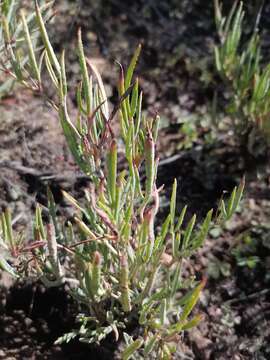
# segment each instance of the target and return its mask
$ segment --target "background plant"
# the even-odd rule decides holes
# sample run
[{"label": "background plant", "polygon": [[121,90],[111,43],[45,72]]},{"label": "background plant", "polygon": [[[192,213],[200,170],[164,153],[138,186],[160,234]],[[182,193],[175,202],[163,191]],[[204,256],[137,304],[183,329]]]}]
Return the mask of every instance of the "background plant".
[{"label": "background plant", "polygon": [[[31,35],[32,49],[33,52],[37,51],[38,32],[35,26],[35,13],[31,9],[31,5],[27,10],[23,23],[18,14],[20,7],[20,0],[2,0],[0,3],[1,16],[0,39],[0,65],[3,71],[1,75],[0,98],[7,94],[11,91],[15,79],[21,79],[21,66],[26,65],[29,60],[33,57],[32,54],[23,52],[23,48],[25,44],[25,32],[26,28],[25,23],[27,24],[27,29],[28,33],[27,36]],[[53,2],[40,1],[41,9],[45,22],[52,16],[51,7]],[[12,58],[11,67],[7,66],[7,53],[10,60]],[[16,77],[9,77],[11,68],[15,73]]]},{"label": "background plant", "polygon": [[[264,137],[264,141],[268,142],[270,131],[269,120],[270,100],[269,102],[270,76],[270,69],[269,65],[263,65],[261,55],[261,42],[259,34],[258,25],[260,17],[260,10],[259,12],[251,35],[247,41],[243,42],[243,26],[245,14],[243,8],[243,2],[235,1],[228,15],[222,17],[222,7],[218,0],[215,0],[215,15],[220,44],[215,47],[215,56],[216,68],[230,91],[231,98],[228,108],[228,112],[232,115],[234,132],[239,137],[243,147],[256,156],[256,149],[254,145]],[[263,149],[257,148],[259,152]]]},{"label": "background plant", "polygon": [[[13,45],[5,46],[10,74],[26,87],[42,93],[44,74],[48,74],[57,94],[57,99],[51,103],[58,113],[60,122],[69,147],[79,168],[91,179],[91,185],[85,191],[85,201],[79,202],[69,194],[63,193],[76,211],[73,221],[65,225],[56,217],[56,206],[52,194],[48,190],[49,221],[44,223],[42,209],[38,204],[33,225],[33,240],[28,242],[12,228],[11,216],[8,210],[2,216],[1,246],[4,250],[0,266],[14,276],[40,278],[46,286],[58,286],[67,282],[71,295],[82,305],[83,313],[78,315],[80,327],[60,338],[57,342],[68,341],[77,336],[81,341],[98,343],[110,333],[114,333],[116,341],[123,332],[126,344],[121,357],[126,360],[132,357],[171,359],[182,332],[196,326],[201,319],[201,315],[190,316],[206,280],[199,282],[194,278],[186,279],[182,277],[183,267],[188,258],[202,245],[212,221],[213,211],[209,211],[201,225],[196,227],[196,214],[183,226],[187,207],[176,216],[176,202],[177,182],[173,185],[169,214],[158,227],[155,220],[159,209],[159,198],[162,188],[156,188],[158,161],[156,150],[159,117],[149,118],[142,114],[142,95],[137,78],[132,78],[141,49],[140,45],[136,50],[130,64],[125,72],[121,66],[118,86],[119,100],[110,112],[105,88],[99,72],[85,55],[80,30],[78,34],[78,54],[81,78],[77,88],[77,118],[71,121],[67,101],[69,93],[65,67],[65,53],[58,58],[51,44],[39,6],[36,1],[36,24],[42,40],[41,52],[32,51],[34,47],[23,11],[20,16],[24,29],[25,46],[23,52],[29,59],[24,65],[18,58],[12,57]],[[218,214],[218,220],[231,218],[241,198],[244,184],[235,189],[227,202],[221,201]],[[132,324],[141,325],[142,332],[134,338],[126,333]],[[116,136],[113,124],[117,116],[120,123],[120,136]],[[119,157],[124,152],[126,166],[120,171]]]}]

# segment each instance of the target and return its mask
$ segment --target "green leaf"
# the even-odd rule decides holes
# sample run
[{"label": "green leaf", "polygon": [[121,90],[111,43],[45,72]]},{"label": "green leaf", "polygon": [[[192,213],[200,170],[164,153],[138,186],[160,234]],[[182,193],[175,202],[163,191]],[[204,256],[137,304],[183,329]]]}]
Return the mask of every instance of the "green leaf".
[{"label": "green leaf", "polygon": [[175,178],[174,180],[172,192],[170,204],[170,216],[171,220],[170,223],[170,230],[172,234],[174,233],[174,229],[175,225],[174,226],[175,219],[175,215],[176,201],[177,185],[177,181]]},{"label": "green leaf", "polygon": [[156,345],[158,341],[158,334],[154,334],[156,335],[151,336],[147,341],[145,344],[144,351],[144,355],[148,355],[153,352]]},{"label": "green leaf", "polygon": [[194,240],[192,241],[191,248],[193,251],[199,248],[203,243],[204,242],[209,230],[212,218],[213,210],[212,208],[207,214],[205,219],[198,234],[196,236]]},{"label": "green leaf", "polygon": [[173,277],[171,283],[171,291],[170,295],[172,299],[175,295],[177,291],[181,286],[181,270],[182,268],[181,263],[178,263],[174,272]]},{"label": "green leaf", "polygon": [[206,279],[203,279],[200,284],[191,292],[190,296],[187,300],[183,310],[180,316],[180,322],[181,322],[185,321],[191,312],[198,301],[199,299],[200,294],[206,283]]},{"label": "green leaf", "polygon": [[31,67],[31,70],[33,71],[35,78],[39,81],[37,82],[41,83],[41,78],[39,69],[36,58],[32,42],[28,26],[23,10],[21,10],[21,17],[23,25],[24,33],[26,42],[28,47],[29,53],[29,59]]},{"label": "green leaf", "polygon": [[136,352],[138,350],[141,348],[144,342],[143,339],[138,339],[134,341],[122,352],[121,356],[122,360],[129,360]]},{"label": "green leaf", "polygon": [[116,191],[116,187],[117,169],[117,142],[113,139],[110,146],[107,157],[107,162],[108,176],[107,180],[108,184],[108,189],[110,196],[111,200],[111,204],[115,210]]},{"label": "green leaf", "polygon": [[[183,330],[183,328],[185,325],[187,330],[188,326],[188,322],[187,324],[186,321],[189,315],[197,303],[199,299],[200,294],[206,282],[206,279],[205,279],[197,286],[184,297],[185,303],[185,305],[179,319],[176,324],[172,325],[169,330],[169,336],[171,336],[178,333]],[[195,318],[194,323],[196,323],[196,320],[200,320],[196,317]],[[183,299],[181,299],[181,304],[183,303]],[[190,325],[191,327],[193,323],[191,323]]]},{"label": "green leaf", "polygon": [[86,102],[86,113],[88,117],[91,113],[92,109],[92,89],[90,86],[90,81],[87,66],[82,40],[81,30],[79,27],[78,34],[78,52],[80,65],[82,76],[82,81],[84,93],[84,97]]},{"label": "green leaf", "polygon": [[65,51],[63,51],[61,55],[61,68],[60,85],[61,83],[60,92],[60,100],[61,98],[63,102],[64,101],[66,96],[67,96],[67,81],[66,77],[65,62]]},{"label": "green leaf", "polygon": [[59,114],[60,120],[64,134],[70,150],[76,162],[80,168],[86,175],[90,175],[91,173],[90,169],[88,164],[84,161],[82,152],[80,148],[79,147],[78,140],[82,138],[81,137],[74,125],[71,122],[68,115],[65,105],[61,105],[59,108]]},{"label": "green leaf", "polygon": [[45,56],[45,62],[47,70],[52,81],[52,82],[56,88],[57,89],[59,89],[59,83],[56,75],[50,60],[46,49],[44,54]]},{"label": "green leaf", "polygon": [[13,267],[11,267],[7,261],[0,256],[0,270],[1,268],[4,272],[5,271],[13,277],[18,278],[19,278],[19,276],[16,271],[15,271]]},{"label": "green leaf", "polygon": [[161,301],[160,308],[160,321],[161,325],[164,325],[167,319],[167,301],[168,300],[164,299]]},{"label": "green leaf", "polygon": [[51,63],[52,63],[56,70],[58,74],[59,76],[61,71],[60,65],[54,51],[49,39],[44,22],[42,16],[37,0],[35,0],[35,4],[37,20],[40,32],[46,49]]},{"label": "green leaf", "polygon": [[183,331],[188,330],[189,330],[194,327],[195,327],[202,321],[203,317],[201,314],[197,314],[199,315],[194,316],[194,318],[193,318],[184,325],[183,325],[182,329]]},{"label": "green leaf", "polygon": [[46,238],[45,230],[42,218],[42,213],[41,208],[39,204],[38,203],[36,207],[35,222],[35,227],[39,230],[43,240],[47,239]]},{"label": "green leaf", "polygon": [[102,108],[102,110],[107,120],[109,119],[109,110],[106,92],[105,87],[102,80],[101,76],[97,69],[94,65],[90,60],[86,58],[86,62],[89,67],[94,74],[97,80],[101,96],[100,103],[103,103]]},{"label": "green leaf", "polygon": [[126,74],[125,81],[125,89],[126,89],[130,86],[134,71],[141,51],[141,44],[139,44],[132,58]]},{"label": "green leaf", "polygon": [[178,220],[177,224],[175,228],[175,232],[176,232],[180,230],[185,216],[187,208],[187,204],[182,210]]},{"label": "green leaf", "polygon": [[135,84],[133,88],[131,99],[131,107],[130,105],[131,111],[130,116],[133,117],[134,117],[134,116],[136,112],[138,100],[138,79],[137,77]]},{"label": "green leaf", "polygon": [[11,217],[11,213],[9,208],[8,207],[5,211],[4,215],[5,219],[6,229],[6,239],[8,243],[11,250],[14,250],[15,248],[15,241],[13,233]]},{"label": "green leaf", "polygon": [[185,230],[183,241],[183,248],[184,250],[188,248],[188,246],[191,236],[196,220],[196,216],[195,213],[189,222]]}]

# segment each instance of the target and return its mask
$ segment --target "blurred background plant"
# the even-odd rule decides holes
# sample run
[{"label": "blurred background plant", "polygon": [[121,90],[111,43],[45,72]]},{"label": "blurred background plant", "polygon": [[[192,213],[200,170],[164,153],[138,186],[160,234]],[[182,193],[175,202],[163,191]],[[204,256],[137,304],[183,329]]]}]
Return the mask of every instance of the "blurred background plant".
[{"label": "blurred background plant", "polygon": [[[156,146],[158,136],[159,116],[150,118],[142,113],[142,93],[139,87],[139,79],[132,76],[142,47],[138,46],[126,71],[120,66],[120,75],[118,85],[118,101],[110,112],[105,86],[95,65],[85,56],[81,32],[79,29],[77,50],[81,78],[76,91],[77,113],[73,121],[69,112],[68,102],[69,92],[65,66],[65,52],[58,58],[50,41],[40,7],[35,1],[36,15],[32,18],[42,43],[40,51],[36,51],[24,11],[19,11],[24,46],[20,48],[20,56],[16,55],[17,41],[11,41],[8,18],[3,16],[5,46],[3,51],[6,58],[5,70],[22,85],[42,95],[44,73],[48,75],[57,95],[57,100],[49,99],[52,106],[57,112],[68,146],[79,168],[92,181],[85,191],[85,200],[80,202],[68,193],[63,193],[68,202],[74,207],[76,214],[70,222],[60,221],[56,215],[56,206],[52,193],[48,190],[48,209],[37,205],[31,242],[13,230],[11,216],[8,210],[1,216],[1,246],[3,250],[1,267],[15,277],[41,279],[46,286],[51,287],[67,283],[70,293],[82,307],[82,314],[77,314],[80,327],[58,339],[59,344],[77,337],[83,342],[97,344],[109,334],[113,333],[116,342],[123,334],[126,344],[122,354],[122,359],[139,358],[170,359],[175,352],[183,331],[191,329],[201,321],[202,315],[190,316],[204,286],[206,280],[198,281],[195,277],[182,278],[183,270],[189,259],[203,244],[213,220],[218,222],[231,219],[242,197],[244,182],[233,190],[227,201],[221,200],[216,219],[212,220],[213,210],[209,211],[201,225],[196,227],[196,215],[185,221],[186,207],[182,209],[180,215],[176,215],[176,202],[177,182],[174,181],[167,218],[157,227],[156,218],[160,207],[159,198],[163,187],[158,188],[156,184],[158,165]],[[129,334],[129,329],[140,326],[141,331],[137,335]],[[117,115],[121,126],[117,135],[114,123]],[[125,160],[125,165],[119,166],[121,153]],[[45,209],[49,217],[48,222],[43,221]]]},{"label": "blurred background plant", "polygon": [[[13,62],[24,65],[29,61],[27,53],[24,58],[22,49],[25,46],[23,32],[24,34],[24,25],[19,17],[18,12],[22,5],[19,0],[3,0],[0,2],[1,16],[0,39],[0,65],[3,71],[1,73],[0,98],[10,93],[14,84],[15,78],[10,77],[9,70],[6,66],[6,59],[5,55],[7,50],[12,59]],[[27,14],[25,20],[28,26],[29,35],[32,39],[33,51],[37,51],[38,33],[35,27],[35,13],[31,9],[31,5],[28,4],[26,10]],[[53,2],[51,1],[42,0],[40,2],[41,10],[46,21],[52,16],[51,7]],[[20,75],[20,67],[16,71],[18,78]]]},{"label": "blurred background plant", "polygon": [[235,1],[227,16],[223,16],[222,11],[222,6],[218,0],[215,0],[215,13],[216,25],[219,37],[220,44],[215,47],[215,58],[216,68],[228,89],[230,94],[227,110],[232,119],[232,130],[239,140],[244,152],[247,151],[255,157],[264,153],[269,142],[270,130],[269,116],[270,106],[269,94],[270,88],[270,69],[269,65],[264,65],[262,60],[261,41],[259,34],[259,26],[261,13],[264,1],[261,2],[257,12],[252,31],[248,38],[243,32],[245,16],[244,3],[240,1]]}]

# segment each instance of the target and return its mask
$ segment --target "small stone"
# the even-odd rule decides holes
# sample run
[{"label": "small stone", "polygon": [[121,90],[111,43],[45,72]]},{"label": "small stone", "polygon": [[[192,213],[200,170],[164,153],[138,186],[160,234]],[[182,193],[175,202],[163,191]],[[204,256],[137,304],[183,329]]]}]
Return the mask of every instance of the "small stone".
[{"label": "small stone", "polygon": [[14,332],[15,328],[11,326],[7,326],[9,327],[6,327],[4,331],[6,332],[4,333],[10,334],[14,334]]},{"label": "small stone", "polygon": [[21,351],[24,352],[29,350],[29,345],[24,345],[21,347]]},{"label": "small stone", "polygon": [[14,343],[17,344],[23,343],[21,342],[24,341],[20,338],[17,337],[13,339]]},{"label": "small stone", "polygon": [[49,329],[46,323],[42,323],[44,324],[41,324],[41,328],[44,333],[47,334],[49,333]]},{"label": "small stone", "polygon": [[29,330],[29,333],[32,334],[36,334],[37,333],[37,329],[33,327],[32,326]]},{"label": "small stone", "polygon": [[26,327],[30,327],[31,326],[33,322],[32,319],[31,319],[27,317],[24,319],[24,322]]},{"label": "small stone", "polygon": [[25,345],[21,347],[21,349],[20,353],[25,356],[27,356],[27,358],[28,360],[30,356],[31,358],[32,352],[32,351],[29,346],[30,345]]},{"label": "small stone", "polygon": [[53,349],[55,353],[58,352],[56,353],[60,353],[62,350],[61,346],[57,345],[59,346],[55,346]]},{"label": "small stone", "polygon": [[22,310],[14,310],[14,314],[15,314],[19,317],[23,317],[24,315],[24,311]]},{"label": "small stone", "polygon": [[8,200],[13,201],[19,200],[17,199],[21,196],[20,195],[15,189],[11,188],[9,188],[7,194],[7,196]]}]

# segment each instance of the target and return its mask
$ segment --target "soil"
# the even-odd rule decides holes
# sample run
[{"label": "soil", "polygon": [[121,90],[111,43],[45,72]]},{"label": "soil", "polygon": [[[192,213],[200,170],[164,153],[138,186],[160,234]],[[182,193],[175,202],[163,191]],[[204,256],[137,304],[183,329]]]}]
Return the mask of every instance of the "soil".
[{"label": "soil", "polygon": [[[168,209],[168,198],[173,180],[176,176],[179,184],[178,210],[188,203],[190,216],[195,211],[200,220],[209,208],[216,207],[223,190],[231,191],[244,174],[246,178],[245,197],[240,210],[224,230],[214,229],[201,250],[191,261],[189,272],[199,277],[206,273],[208,281],[197,310],[204,314],[204,320],[196,329],[186,333],[183,339],[183,353],[177,358],[190,359],[255,359],[264,360],[270,358],[270,231],[269,223],[270,207],[269,177],[270,173],[268,153],[263,159],[246,158],[232,136],[224,131],[215,132],[211,141],[206,141],[208,135],[212,135],[209,122],[196,124],[196,138],[179,151],[179,144],[186,140],[186,136],[181,130],[186,118],[191,119],[195,113],[206,120],[215,90],[220,92],[220,114],[226,101],[226,92],[219,83],[213,68],[211,48],[215,39],[215,30],[212,4],[205,6],[205,1],[134,1],[129,5],[117,0],[103,1],[61,1],[57,3],[58,14],[51,31],[56,48],[66,47],[71,90],[76,83],[78,70],[75,53],[76,29],[81,25],[85,38],[86,50],[102,73],[113,104],[116,98],[115,75],[117,68],[113,61],[117,59],[125,65],[137,44],[143,41],[143,51],[138,70],[141,85],[145,94],[145,107],[151,112],[158,110],[162,119],[159,149],[161,161],[157,182],[166,186],[162,199],[161,218]],[[77,169],[67,149],[56,114],[43,100],[21,89],[1,101],[0,148],[0,205],[2,209],[9,206],[15,215],[17,228],[29,227],[36,200],[46,206],[46,193],[48,185],[52,190],[57,204],[59,216],[72,217],[72,210],[62,197],[61,189],[81,197],[88,180]],[[0,359],[103,359],[114,358],[118,345],[109,339],[99,347],[83,345],[74,340],[68,345],[54,345],[54,341],[63,333],[75,327],[75,315],[79,310],[63,288],[46,290],[41,284],[20,282],[14,283],[2,274],[0,300]],[[268,23],[269,5],[266,3],[262,17],[265,32],[270,29]],[[246,9],[250,14],[256,5],[255,0]],[[71,95],[70,108],[74,108],[74,99]],[[232,0],[225,3],[229,9]]]}]

